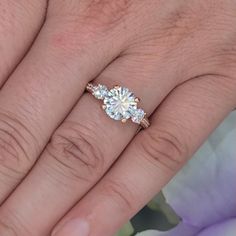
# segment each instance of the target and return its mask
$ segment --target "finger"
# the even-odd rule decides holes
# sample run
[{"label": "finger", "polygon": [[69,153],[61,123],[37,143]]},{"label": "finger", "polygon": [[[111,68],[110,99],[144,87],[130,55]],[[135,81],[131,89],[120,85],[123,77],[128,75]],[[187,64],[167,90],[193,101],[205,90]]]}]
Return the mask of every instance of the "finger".
[{"label": "finger", "polygon": [[[28,230],[33,229],[30,235],[43,235],[47,234],[59,219],[98,181],[114,161],[120,154],[132,138],[137,130],[137,126],[131,123],[122,124],[121,122],[112,120],[105,115],[100,103],[89,94],[85,94],[69,116],[54,134],[49,144],[34,168],[29,175],[12,195],[8,199],[2,207],[0,213],[0,217],[8,220],[5,224],[12,225],[15,220],[15,215],[19,215],[22,220],[21,224],[14,225],[15,229],[23,235],[28,235],[26,230],[19,225],[31,225]],[[145,108],[149,115],[156,106],[156,101],[161,101],[165,95],[176,85],[168,80],[158,80],[160,93],[156,93],[157,89],[153,88],[155,80],[151,80],[150,77],[155,75],[156,71],[150,70],[150,74],[146,74],[146,79],[154,82],[148,86],[152,89],[146,94],[139,84],[144,78],[138,77],[138,73],[134,74],[131,68],[140,68],[140,64],[133,64],[130,57],[124,58],[112,63],[95,81],[108,85],[121,84],[134,89],[135,93],[143,98],[141,105]],[[138,80],[138,84],[133,83],[134,78]],[[10,214],[14,208],[14,215]],[[0,231],[3,235],[5,231]],[[158,74],[162,75],[161,70]],[[153,100],[149,99],[152,95]],[[41,195],[42,191],[45,195]],[[123,78],[130,78],[129,80]]]},{"label": "finger", "polygon": [[[90,18],[85,18],[81,23],[75,19],[72,21],[71,16],[64,12],[64,8],[60,8],[62,17],[60,17],[48,14],[46,22],[30,51],[3,87],[0,94],[0,151],[1,155],[0,162],[0,202],[2,202],[16,186],[30,169],[48,141],[52,133],[58,126],[72,108],[84,91],[87,82],[97,75],[115,57],[120,53],[120,49],[123,39],[109,51],[107,49],[111,47],[113,39],[112,35],[116,33],[116,27],[110,34],[106,33],[106,42],[102,33],[104,29],[97,30],[97,25],[89,22]],[[77,5],[73,5],[78,11],[78,18],[81,13]],[[97,60],[93,59],[95,54]],[[82,20],[82,16],[78,19]]]},{"label": "finger", "polygon": [[126,150],[122,156],[105,177],[99,182],[97,186],[90,191],[59,224],[55,229],[53,236],[64,236],[68,235],[73,236],[79,235],[84,236],[92,236],[113,235],[118,228],[123,224],[148,202],[170,179],[184,164],[188,158],[192,155],[202,142],[209,134],[230,111],[235,105],[235,88],[235,82],[227,85],[227,80],[220,78],[215,78],[209,76],[206,78],[200,78],[187,82],[174,90],[162,104],[153,117],[152,122],[152,126],[148,129],[140,133]]},{"label": "finger", "polygon": [[1,54],[0,67],[0,87],[7,78],[9,74],[13,71],[16,66],[20,61],[31,45],[41,26],[45,17],[47,1],[45,0],[42,1],[34,0],[33,1],[27,0],[14,1],[10,0],[1,0],[0,7],[1,24],[0,25],[0,50]]}]

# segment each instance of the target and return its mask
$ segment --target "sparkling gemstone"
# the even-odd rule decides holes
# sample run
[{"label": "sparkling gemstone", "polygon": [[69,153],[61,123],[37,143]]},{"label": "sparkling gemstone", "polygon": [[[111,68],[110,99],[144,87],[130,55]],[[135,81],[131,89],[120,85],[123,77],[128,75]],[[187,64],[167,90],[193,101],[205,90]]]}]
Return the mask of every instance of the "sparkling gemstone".
[{"label": "sparkling gemstone", "polygon": [[105,110],[108,116],[116,120],[118,120],[129,119],[132,115],[132,111],[137,108],[137,102],[135,101],[135,97],[133,93],[128,90],[130,89],[123,87],[119,87],[117,86],[109,91],[107,95],[104,99],[104,104],[107,108]]},{"label": "sparkling gemstone", "polygon": [[140,124],[140,123],[145,116],[146,115],[144,111],[141,109],[134,109],[132,112],[132,118],[131,118],[134,123],[136,123]]},{"label": "sparkling gemstone", "polygon": [[98,85],[93,88],[93,95],[98,99],[103,99],[107,96],[108,92],[108,90],[106,86],[98,84]]}]

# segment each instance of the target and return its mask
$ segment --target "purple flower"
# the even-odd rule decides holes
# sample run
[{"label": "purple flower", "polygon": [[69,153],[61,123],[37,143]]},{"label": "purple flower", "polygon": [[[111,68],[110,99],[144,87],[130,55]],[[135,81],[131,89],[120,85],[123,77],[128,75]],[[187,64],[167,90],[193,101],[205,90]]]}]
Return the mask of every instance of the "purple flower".
[{"label": "purple flower", "polygon": [[137,234],[137,236],[223,236],[236,236],[236,111],[233,111],[225,120],[214,132],[189,162],[164,189],[163,191],[167,201],[182,219],[182,222],[175,228],[167,232],[162,232],[151,230]]}]

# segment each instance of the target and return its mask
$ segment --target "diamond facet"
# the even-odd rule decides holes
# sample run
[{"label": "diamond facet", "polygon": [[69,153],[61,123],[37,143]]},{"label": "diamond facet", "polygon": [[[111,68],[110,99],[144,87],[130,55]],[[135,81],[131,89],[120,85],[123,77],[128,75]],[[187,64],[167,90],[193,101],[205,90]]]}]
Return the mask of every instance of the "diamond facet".
[{"label": "diamond facet", "polygon": [[108,116],[116,120],[122,120],[129,119],[132,115],[132,111],[137,108],[137,102],[135,101],[135,97],[133,93],[129,91],[129,89],[128,88],[116,86],[108,92],[107,96],[105,96],[104,101],[104,105],[106,105],[106,109],[105,110]]},{"label": "diamond facet", "polygon": [[93,95],[98,99],[103,99],[107,96],[108,92],[108,90],[106,86],[98,84],[97,86],[93,87]]},{"label": "diamond facet", "polygon": [[144,118],[146,114],[145,113],[142,109],[134,109],[132,113],[132,118],[131,118],[134,123],[140,124],[143,119]]}]

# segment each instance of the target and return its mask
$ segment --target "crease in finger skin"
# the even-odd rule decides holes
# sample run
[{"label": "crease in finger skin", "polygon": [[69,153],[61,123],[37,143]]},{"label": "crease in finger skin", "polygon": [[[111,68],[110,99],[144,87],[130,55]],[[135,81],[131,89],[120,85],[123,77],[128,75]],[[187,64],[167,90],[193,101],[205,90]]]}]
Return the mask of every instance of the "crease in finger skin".
[{"label": "crease in finger skin", "polygon": [[5,232],[5,236],[17,236],[17,232],[14,232],[16,231],[5,224],[1,222],[0,223],[0,231],[4,231]]}]

